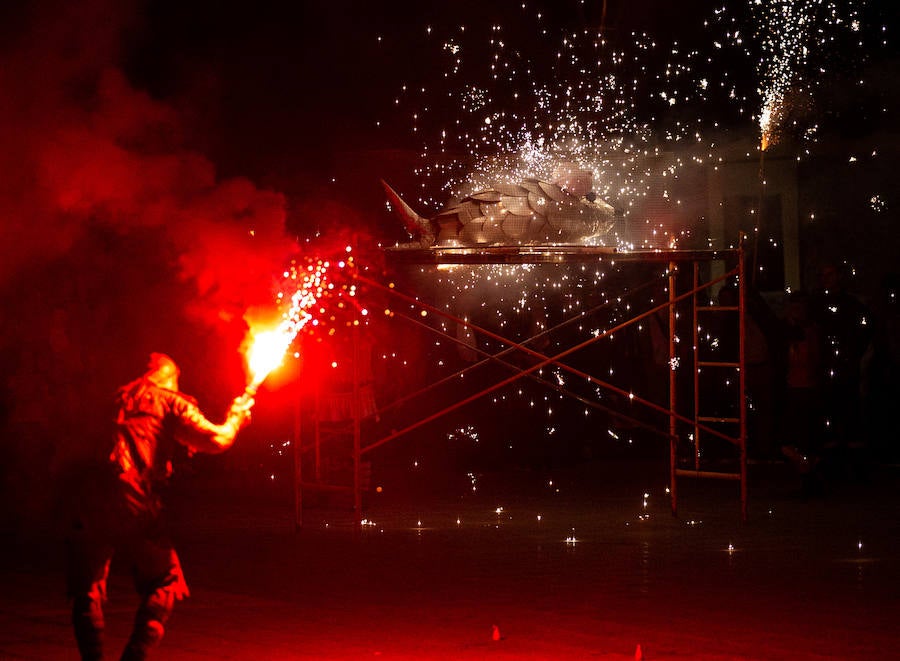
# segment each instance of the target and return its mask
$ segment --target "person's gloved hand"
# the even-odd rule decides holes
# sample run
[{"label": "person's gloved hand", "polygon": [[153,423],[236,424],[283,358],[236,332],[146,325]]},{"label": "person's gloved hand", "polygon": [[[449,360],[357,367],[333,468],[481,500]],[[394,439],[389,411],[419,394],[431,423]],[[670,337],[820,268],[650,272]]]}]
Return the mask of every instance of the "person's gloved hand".
[{"label": "person's gloved hand", "polygon": [[249,393],[245,393],[234,399],[229,409],[227,417],[227,422],[234,426],[235,430],[238,431],[247,425],[251,419],[251,410],[256,401]]}]

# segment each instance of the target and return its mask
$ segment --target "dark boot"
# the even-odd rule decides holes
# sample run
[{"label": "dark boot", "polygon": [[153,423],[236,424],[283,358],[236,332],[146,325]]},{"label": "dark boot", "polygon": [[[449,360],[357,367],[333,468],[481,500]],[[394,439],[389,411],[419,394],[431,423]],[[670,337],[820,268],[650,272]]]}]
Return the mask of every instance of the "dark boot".
[{"label": "dark boot", "polygon": [[164,634],[164,627],[161,622],[155,620],[151,620],[141,624],[140,626],[136,625],[125,649],[121,657],[121,661],[143,661],[148,658],[150,651],[157,646],[162,639]]},{"label": "dark boot", "polygon": [[148,658],[150,651],[158,645],[164,636],[166,623],[172,611],[175,599],[172,586],[165,586],[150,594],[141,605],[136,614],[133,632],[121,657],[121,661],[142,661]]}]

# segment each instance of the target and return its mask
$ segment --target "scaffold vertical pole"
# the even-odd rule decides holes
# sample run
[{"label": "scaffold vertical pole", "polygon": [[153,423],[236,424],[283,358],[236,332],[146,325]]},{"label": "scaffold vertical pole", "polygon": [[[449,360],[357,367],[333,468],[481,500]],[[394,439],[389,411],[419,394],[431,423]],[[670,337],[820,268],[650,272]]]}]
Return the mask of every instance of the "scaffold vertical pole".
[{"label": "scaffold vertical pole", "polygon": [[358,327],[354,327],[353,334],[352,379],[352,404],[351,408],[353,441],[353,501],[354,513],[358,524],[361,520],[362,513],[361,456],[361,427],[362,407],[360,383],[360,352],[359,348]]},{"label": "scaffold vertical pole", "polygon": [[695,260],[692,264],[693,271],[692,320],[693,357],[693,379],[694,441],[694,469],[700,471],[701,444],[700,437],[700,363],[698,303],[699,277],[699,263]]},{"label": "scaffold vertical pole", "polygon": [[740,400],[738,410],[740,420],[739,427],[740,473],[741,508],[742,521],[746,521],[748,516],[747,501],[747,404],[746,395],[746,358],[745,354],[746,322],[746,268],[745,251],[742,243],[738,250],[739,334],[739,394]]},{"label": "scaffold vertical pole", "polygon": [[669,296],[668,319],[668,353],[669,361],[668,365],[669,383],[669,429],[670,451],[670,488],[671,508],[673,516],[677,516],[677,491],[676,478],[677,456],[677,420],[676,416],[677,396],[677,375],[674,366],[676,362],[676,336],[677,330],[676,299],[676,275],[677,267],[675,261],[670,261],[668,265],[668,292]]},{"label": "scaffold vertical pole", "polygon": [[294,518],[295,530],[299,530],[302,526],[303,522],[302,474],[302,417],[301,402],[298,395],[295,412],[292,449],[293,468],[294,482],[293,480],[294,494]]},{"label": "scaffold vertical pole", "polygon": [[314,382],[314,408],[313,423],[314,457],[314,478],[316,482],[321,482],[321,437],[322,433],[321,418],[321,389],[319,380],[317,378]]}]

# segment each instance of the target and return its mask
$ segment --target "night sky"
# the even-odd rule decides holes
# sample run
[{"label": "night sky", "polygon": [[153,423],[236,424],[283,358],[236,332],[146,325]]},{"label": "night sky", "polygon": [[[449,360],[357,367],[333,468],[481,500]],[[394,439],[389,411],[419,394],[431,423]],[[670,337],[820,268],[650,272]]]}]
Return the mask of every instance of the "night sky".
[{"label": "night sky", "polygon": [[[353,229],[373,242],[406,240],[383,207],[379,178],[414,190],[416,157],[427,135],[411,133],[408,108],[393,105],[403,85],[438,87],[446,61],[437,37],[464,24],[472,32],[503,24],[511,43],[528,43],[539,3],[465,1],[448,3],[314,1],[247,3],[92,0],[88,2],[6,2],[0,10],[0,205],[4,230],[0,275],[4,316],[0,355],[4,378],[0,400],[0,456],[6,494],[87,452],[88,438],[102,435],[103,408],[113,388],[137,374],[150,350],[168,351],[184,366],[184,389],[199,395],[202,405],[218,412],[243,385],[243,367],[238,348],[246,330],[242,314],[271,300],[272,282],[301,239]],[[603,28],[611,43],[627,48],[633,30],[646,31],[662,42],[700,48],[711,39],[702,25],[714,2],[547,2],[541,19],[549,32]],[[865,67],[873,82],[861,96],[836,88],[824,91],[823,132],[855,134],[864,141],[891,124],[882,102],[896,93],[897,74],[889,30],[887,47],[867,41]],[[759,111],[752,68],[722,51],[717,64],[730,66],[747,99],[747,113]],[[756,123],[725,102],[708,106],[723,115],[721,125],[753,135]],[[868,3],[865,30],[889,23],[893,3]],[[884,191],[888,216],[895,218],[896,193]],[[853,68],[836,63],[836,79],[847,81]],[[884,150],[897,154],[896,140]]]}]

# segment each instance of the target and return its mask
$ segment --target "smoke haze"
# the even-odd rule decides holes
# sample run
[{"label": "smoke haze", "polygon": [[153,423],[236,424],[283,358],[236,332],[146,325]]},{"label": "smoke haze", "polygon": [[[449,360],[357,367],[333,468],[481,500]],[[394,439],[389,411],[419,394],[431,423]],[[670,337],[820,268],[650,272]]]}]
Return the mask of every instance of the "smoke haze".
[{"label": "smoke haze", "polygon": [[241,315],[249,308],[270,302],[273,278],[295,247],[285,232],[285,199],[280,193],[261,189],[245,178],[218,179],[215,165],[187,141],[180,110],[132,85],[121,67],[122,39],[137,26],[134,13],[124,3],[96,1],[87,3],[50,3],[33,12],[21,7],[6,10],[4,47],[0,56],[0,212],[4,224],[0,273],[4,323],[0,344],[4,378],[0,414],[0,460],[3,491],[39,509],[41,497],[25,498],[20,491],[90,449],[102,433],[103,409],[116,386],[140,373],[149,351],[169,352],[183,367],[183,388],[196,392],[214,419],[243,385],[242,365],[237,350],[246,329]]}]

